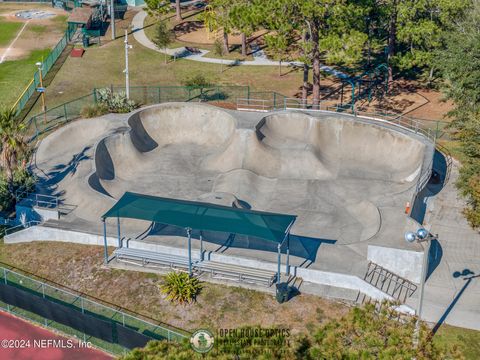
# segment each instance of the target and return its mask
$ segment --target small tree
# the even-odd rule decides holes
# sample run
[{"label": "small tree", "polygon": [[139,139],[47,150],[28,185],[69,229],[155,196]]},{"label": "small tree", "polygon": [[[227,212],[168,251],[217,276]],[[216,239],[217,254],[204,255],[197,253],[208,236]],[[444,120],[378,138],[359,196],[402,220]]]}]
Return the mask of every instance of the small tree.
[{"label": "small tree", "polygon": [[25,168],[26,159],[26,155],[28,148],[28,144],[25,135],[26,127],[16,118],[15,109],[2,108],[4,109],[0,109],[0,138],[1,142],[0,157],[0,166],[4,169],[8,186],[8,190],[13,193],[14,189],[14,171],[19,168]]},{"label": "small tree", "polygon": [[159,47],[164,49],[164,61],[166,65],[167,63],[167,47],[172,41],[172,34],[168,28],[166,22],[161,20],[157,25],[156,36],[154,40],[156,45]]},{"label": "small tree", "polygon": [[217,38],[214,43],[214,54],[221,57],[221,60],[220,73],[223,73],[223,59],[225,52],[223,44],[221,40]]}]

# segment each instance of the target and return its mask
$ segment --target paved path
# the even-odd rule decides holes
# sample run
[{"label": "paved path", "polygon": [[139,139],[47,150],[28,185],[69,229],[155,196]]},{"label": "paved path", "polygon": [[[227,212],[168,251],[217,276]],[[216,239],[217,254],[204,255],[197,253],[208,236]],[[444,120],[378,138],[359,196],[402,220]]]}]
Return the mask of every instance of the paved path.
[{"label": "paved path", "polygon": [[[454,162],[450,180],[446,187],[433,199],[426,217],[426,226],[431,225],[431,233],[438,233],[438,240],[441,245],[442,258],[438,266],[427,280],[425,289],[424,318],[429,321],[436,322],[445,314],[450,305],[454,305],[444,320],[448,324],[480,330],[480,277],[474,278],[468,283],[460,277],[455,278],[452,274],[468,269],[476,275],[480,275],[480,234],[470,228],[462,213],[465,202],[457,194],[455,183],[458,177],[458,163]],[[455,298],[460,294],[458,301],[453,303]]]},{"label": "paved path", "polygon": [[[0,349],[0,359],[5,360],[29,360],[33,359],[38,360],[79,360],[83,359],[96,360],[109,360],[113,357],[96,349],[90,349],[85,347],[79,348],[76,340],[57,335],[47,330],[4,312],[0,312],[0,339],[2,342]],[[5,340],[12,340],[6,343]]]},{"label": "paved path", "polygon": [[[132,21],[133,31],[133,35],[136,41],[142,45],[148,48],[161,53],[166,53],[171,56],[175,56],[179,58],[202,62],[229,65],[235,66],[238,65],[267,66],[278,66],[280,62],[270,60],[264,56],[254,56],[254,60],[247,61],[210,58],[203,57],[209,52],[208,50],[200,49],[200,53],[196,54],[189,52],[185,47],[161,49],[156,46],[146,35],[144,29],[144,21],[147,16],[146,12],[142,10],[135,15]],[[282,62],[282,64],[294,65],[298,66],[303,64],[299,62]]]}]

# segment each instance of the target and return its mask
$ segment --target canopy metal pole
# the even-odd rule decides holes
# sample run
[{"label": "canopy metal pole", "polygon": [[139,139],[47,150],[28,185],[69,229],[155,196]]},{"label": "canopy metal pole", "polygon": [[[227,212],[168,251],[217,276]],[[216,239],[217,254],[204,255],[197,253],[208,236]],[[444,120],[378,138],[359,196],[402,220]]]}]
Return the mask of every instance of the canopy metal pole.
[{"label": "canopy metal pole", "polygon": [[203,250],[203,238],[202,231],[200,231],[200,261],[203,261],[204,257]]},{"label": "canopy metal pole", "polygon": [[118,248],[121,248],[122,246],[121,238],[120,223],[120,219],[117,215],[117,225],[118,241]]},{"label": "canopy metal pole", "polygon": [[102,219],[103,224],[104,238],[104,263],[107,264],[108,264],[108,250],[107,246],[106,229],[106,223],[105,219]]},{"label": "canopy metal pole", "polygon": [[189,228],[187,228],[188,244],[188,252],[189,270],[189,274],[191,277],[192,273],[192,265],[191,248],[191,229]]},{"label": "canopy metal pole", "polygon": [[280,283],[281,277],[280,271],[281,263],[281,246],[280,242],[277,246],[278,252],[277,271],[277,283]]},{"label": "canopy metal pole", "polygon": [[286,273],[289,277],[290,273],[289,255],[290,254],[289,247],[289,245],[290,235],[288,232],[287,239],[287,244],[286,255],[287,253],[286,262]]}]

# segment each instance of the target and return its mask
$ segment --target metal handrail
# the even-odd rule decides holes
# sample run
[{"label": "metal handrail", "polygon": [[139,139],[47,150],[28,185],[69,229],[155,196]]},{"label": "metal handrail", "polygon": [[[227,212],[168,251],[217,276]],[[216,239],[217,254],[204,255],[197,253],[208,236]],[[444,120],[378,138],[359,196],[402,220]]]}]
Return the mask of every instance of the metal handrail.
[{"label": "metal handrail", "polygon": [[24,229],[31,227],[31,226],[35,226],[41,223],[41,222],[36,220],[32,220],[25,223],[22,223],[18,225],[8,228],[4,230],[4,236],[8,235],[15,232],[17,230],[21,228],[25,228]]},{"label": "metal handrail", "polygon": [[[15,194],[17,202],[24,199],[32,201],[34,206],[45,208],[54,208],[54,209],[58,208],[59,200],[58,196],[53,195],[49,195],[31,192],[24,190],[17,190]],[[28,198],[33,197],[32,200]]]}]

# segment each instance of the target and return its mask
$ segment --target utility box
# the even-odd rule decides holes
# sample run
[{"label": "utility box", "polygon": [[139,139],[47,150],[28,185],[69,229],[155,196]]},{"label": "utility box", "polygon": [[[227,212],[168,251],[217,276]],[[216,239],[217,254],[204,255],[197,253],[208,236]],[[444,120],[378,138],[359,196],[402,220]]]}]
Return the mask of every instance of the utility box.
[{"label": "utility box", "polygon": [[290,288],[286,282],[282,283],[276,284],[276,299],[278,303],[283,303],[288,301],[290,296]]}]

